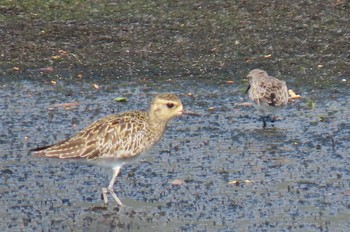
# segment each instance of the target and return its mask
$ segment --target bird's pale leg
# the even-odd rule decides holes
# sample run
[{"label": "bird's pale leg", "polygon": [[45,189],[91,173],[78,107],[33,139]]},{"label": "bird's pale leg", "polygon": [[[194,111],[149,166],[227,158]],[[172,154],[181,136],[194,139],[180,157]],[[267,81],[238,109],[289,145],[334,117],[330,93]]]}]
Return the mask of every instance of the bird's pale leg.
[{"label": "bird's pale leg", "polygon": [[108,192],[107,188],[102,188],[102,191],[103,199],[106,206],[108,203],[108,197],[107,196]]},{"label": "bird's pale leg", "polygon": [[115,193],[113,187],[117,177],[121,168],[121,166],[119,166],[114,168],[113,169],[113,175],[109,184],[107,188],[103,188],[102,191],[103,196],[104,200],[104,203],[107,204],[108,202],[107,193],[110,193],[119,206],[123,206],[122,202],[120,200]]}]

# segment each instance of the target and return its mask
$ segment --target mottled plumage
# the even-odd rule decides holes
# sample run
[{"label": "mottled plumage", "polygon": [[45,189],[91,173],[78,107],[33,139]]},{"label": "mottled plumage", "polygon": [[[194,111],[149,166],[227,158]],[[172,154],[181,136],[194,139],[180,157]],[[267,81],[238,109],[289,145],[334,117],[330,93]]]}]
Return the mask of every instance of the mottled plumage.
[{"label": "mottled plumage", "polygon": [[288,90],[285,82],[278,79],[274,77],[268,75],[266,71],[259,69],[254,69],[247,75],[249,83],[247,90],[250,99],[252,100],[255,107],[259,112],[262,117],[263,121],[263,126],[266,127],[266,119],[273,115],[277,112],[288,103]]},{"label": "mottled plumage", "polygon": [[161,138],[169,120],[176,116],[184,114],[196,114],[184,112],[182,104],[180,100],[176,95],[170,94],[161,94],[156,96],[151,104],[148,112],[142,111],[135,111],[127,112],[116,115],[110,115],[95,122],[78,133],[73,137],[66,140],[50,146],[33,149],[33,155],[39,157],[57,158],[64,159],[77,159],[91,161],[94,163],[113,168],[113,176],[108,187],[103,189],[104,203],[108,204],[107,193],[110,193],[119,205],[123,205],[112,189],[117,176],[123,164],[129,162],[140,155],[141,153],[150,148]]}]

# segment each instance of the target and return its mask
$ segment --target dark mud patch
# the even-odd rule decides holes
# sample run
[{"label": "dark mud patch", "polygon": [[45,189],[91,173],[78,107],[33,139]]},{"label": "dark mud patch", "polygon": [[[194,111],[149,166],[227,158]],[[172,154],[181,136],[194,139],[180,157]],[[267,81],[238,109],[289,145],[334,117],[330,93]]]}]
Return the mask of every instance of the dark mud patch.
[{"label": "dark mud patch", "polygon": [[134,77],[139,78],[180,77],[219,78],[226,76],[244,76],[248,70],[254,67],[263,67],[269,70],[276,70],[275,76],[291,75],[312,86],[331,86],[349,75],[349,37],[348,18],[349,4],[345,1],[326,1],[314,3],[305,1],[291,2],[272,1],[268,2],[252,1],[238,1],[229,3],[200,1],[191,1],[186,3],[163,1],[142,1],[136,0],[100,3],[72,1],[68,3],[61,3],[42,1],[27,1],[21,2],[5,1],[1,9],[2,13],[0,30],[2,35],[0,46],[1,54],[0,69],[3,76],[14,75],[23,78],[41,78],[40,68],[52,67],[53,71],[48,74],[53,78],[93,78],[100,77],[109,79]]}]

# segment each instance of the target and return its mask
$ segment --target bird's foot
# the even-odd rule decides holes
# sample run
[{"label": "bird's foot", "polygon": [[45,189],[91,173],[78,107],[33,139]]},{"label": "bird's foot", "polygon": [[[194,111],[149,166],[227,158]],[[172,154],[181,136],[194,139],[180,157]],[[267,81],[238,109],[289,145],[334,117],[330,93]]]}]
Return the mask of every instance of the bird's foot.
[{"label": "bird's foot", "polygon": [[102,195],[104,202],[104,203],[107,208],[108,202],[108,196],[106,195],[110,194],[117,203],[120,206],[124,206],[123,204],[117,196],[114,191],[112,187],[108,186],[107,188],[103,188],[102,191]]}]

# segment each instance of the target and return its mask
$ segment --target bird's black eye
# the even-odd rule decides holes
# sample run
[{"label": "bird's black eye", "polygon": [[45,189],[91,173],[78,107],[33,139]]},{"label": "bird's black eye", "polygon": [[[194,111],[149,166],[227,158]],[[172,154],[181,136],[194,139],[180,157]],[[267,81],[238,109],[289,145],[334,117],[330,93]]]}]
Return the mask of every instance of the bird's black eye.
[{"label": "bird's black eye", "polygon": [[169,108],[173,108],[174,107],[174,103],[167,103],[167,107]]}]

